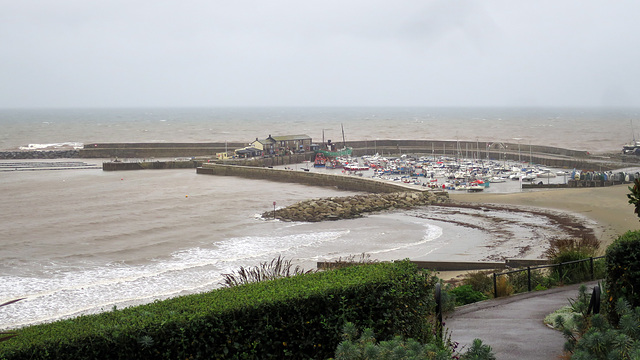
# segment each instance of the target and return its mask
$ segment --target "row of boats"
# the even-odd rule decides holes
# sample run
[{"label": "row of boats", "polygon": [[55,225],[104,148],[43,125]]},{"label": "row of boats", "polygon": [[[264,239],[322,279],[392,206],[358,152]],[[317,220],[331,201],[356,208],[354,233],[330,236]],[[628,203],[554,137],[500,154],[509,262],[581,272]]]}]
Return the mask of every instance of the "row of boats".
[{"label": "row of boats", "polygon": [[482,191],[492,183],[499,183],[511,181],[533,182],[537,180],[547,180],[561,176],[568,178],[579,176],[579,172],[554,171],[548,168],[523,163],[487,160],[457,159],[446,157],[413,157],[406,155],[399,157],[384,157],[377,154],[373,156],[324,158],[320,165],[317,157],[314,166],[332,169],[342,169],[343,172],[362,176],[366,173],[372,177],[434,188],[440,188],[451,190]]}]

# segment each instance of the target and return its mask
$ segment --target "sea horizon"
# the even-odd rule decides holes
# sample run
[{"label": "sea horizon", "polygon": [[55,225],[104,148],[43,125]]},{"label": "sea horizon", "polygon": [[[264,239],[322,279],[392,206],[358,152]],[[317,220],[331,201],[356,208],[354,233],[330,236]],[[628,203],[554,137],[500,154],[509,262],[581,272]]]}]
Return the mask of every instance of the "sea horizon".
[{"label": "sea horizon", "polygon": [[342,139],[341,128],[345,128],[346,140],[404,139],[411,140],[473,140],[515,142],[526,144],[555,146],[598,153],[619,151],[623,145],[634,139],[636,132],[634,121],[640,118],[640,108],[624,107],[397,107],[382,106],[374,107],[262,107],[113,107],[0,109],[0,124],[4,126],[4,133],[0,135],[0,150],[13,150],[33,144],[114,142],[247,142],[273,134],[305,134],[319,140],[325,133],[327,138]]}]

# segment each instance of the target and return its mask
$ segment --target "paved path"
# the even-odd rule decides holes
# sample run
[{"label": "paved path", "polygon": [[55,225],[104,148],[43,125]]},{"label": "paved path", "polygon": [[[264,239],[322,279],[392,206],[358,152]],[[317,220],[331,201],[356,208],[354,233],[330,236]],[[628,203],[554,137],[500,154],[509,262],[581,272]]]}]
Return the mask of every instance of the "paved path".
[{"label": "paved path", "polygon": [[[578,292],[579,284],[542,291],[520,294],[508,297],[494,299],[459,307],[444,320],[446,329],[451,333],[451,339],[469,348],[474,338],[479,338],[485,343],[491,346],[496,356],[497,360],[518,359],[522,360],[557,359],[562,353],[565,340],[561,333],[546,326],[543,321],[547,315],[565,305],[569,305],[568,299],[576,299]],[[597,282],[584,283],[590,291]]]}]

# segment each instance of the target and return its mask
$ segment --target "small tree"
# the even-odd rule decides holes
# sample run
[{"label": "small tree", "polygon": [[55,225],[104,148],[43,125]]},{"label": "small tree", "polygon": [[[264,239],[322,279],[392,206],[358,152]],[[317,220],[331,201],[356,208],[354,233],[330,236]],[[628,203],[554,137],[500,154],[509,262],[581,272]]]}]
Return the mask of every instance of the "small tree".
[{"label": "small tree", "polygon": [[635,207],[634,212],[639,218],[640,216],[640,178],[636,178],[634,181],[634,186],[632,187],[628,187],[629,191],[630,189],[630,194],[627,194],[629,204],[633,204]]}]

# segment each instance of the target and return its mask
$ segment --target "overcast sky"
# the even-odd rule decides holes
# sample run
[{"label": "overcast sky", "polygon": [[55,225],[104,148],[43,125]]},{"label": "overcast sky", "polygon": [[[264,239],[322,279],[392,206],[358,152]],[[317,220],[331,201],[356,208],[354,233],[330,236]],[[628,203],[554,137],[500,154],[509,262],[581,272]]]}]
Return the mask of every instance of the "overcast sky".
[{"label": "overcast sky", "polygon": [[351,0],[251,0],[166,0],[0,0],[0,107],[241,106],[640,106],[640,1],[546,0],[514,1],[415,0],[407,1]]}]

